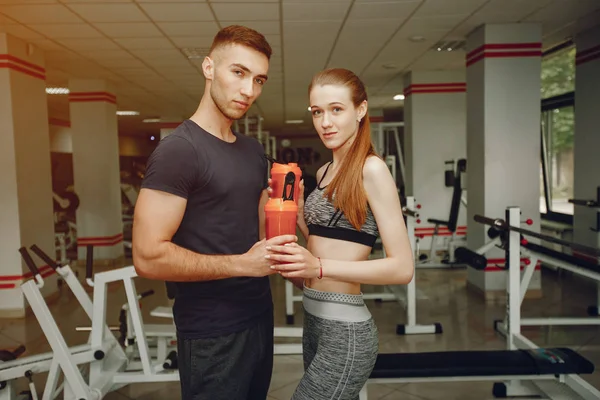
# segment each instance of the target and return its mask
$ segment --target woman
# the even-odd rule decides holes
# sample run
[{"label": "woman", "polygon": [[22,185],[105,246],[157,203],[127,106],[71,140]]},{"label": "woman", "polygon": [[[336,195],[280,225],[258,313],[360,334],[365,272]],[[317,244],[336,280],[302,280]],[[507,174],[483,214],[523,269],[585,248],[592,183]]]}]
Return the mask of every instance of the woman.
[{"label": "woman", "polygon": [[[308,88],[314,126],[325,146],[332,151],[333,161],[322,166],[317,173],[318,185],[304,202],[303,195],[299,195],[298,225],[307,242],[307,248],[294,244],[271,247],[272,268],[303,289],[303,306],[305,311],[303,335],[303,353],[305,374],[291,399],[298,400],[341,399],[357,400],[360,391],[372,371],[378,351],[378,331],[362,297],[361,284],[386,285],[409,283],[413,275],[414,263],[395,182],[385,162],[375,154],[371,141],[367,97],[364,85],[356,75],[346,69],[329,69],[316,74]],[[367,260],[377,236],[381,236],[386,255],[383,259]]]}]

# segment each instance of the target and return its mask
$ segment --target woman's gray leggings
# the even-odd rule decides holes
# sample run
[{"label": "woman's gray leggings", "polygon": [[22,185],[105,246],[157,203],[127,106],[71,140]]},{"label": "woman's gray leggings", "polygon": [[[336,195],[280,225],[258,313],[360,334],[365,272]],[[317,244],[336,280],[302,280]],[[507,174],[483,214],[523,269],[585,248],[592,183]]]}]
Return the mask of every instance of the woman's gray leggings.
[{"label": "woman's gray leggings", "polygon": [[305,372],[291,400],[358,400],[360,391],[372,372],[378,353],[378,331],[369,311],[364,303],[362,295],[352,295],[319,291],[305,287],[303,299],[304,315],[303,340],[303,355]]}]

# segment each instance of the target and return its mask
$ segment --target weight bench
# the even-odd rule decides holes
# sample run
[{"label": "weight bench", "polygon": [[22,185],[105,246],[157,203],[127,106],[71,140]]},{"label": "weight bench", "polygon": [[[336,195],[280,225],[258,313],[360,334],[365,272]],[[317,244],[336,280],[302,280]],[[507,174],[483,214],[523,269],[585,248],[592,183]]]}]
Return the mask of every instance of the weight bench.
[{"label": "weight bench", "polygon": [[[538,348],[536,349],[477,351],[457,351],[395,354],[387,353],[378,355],[372,374],[360,394],[360,400],[367,400],[367,385],[375,383],[453,382],[458,381],[553,380],[560,379],[560,375],[575,374],[591,374],[594,370],[594,366],[591,362],[569,348]],[[506,389],[503,383],[495,382],[492,393],[497,397],[506,397]]]}]

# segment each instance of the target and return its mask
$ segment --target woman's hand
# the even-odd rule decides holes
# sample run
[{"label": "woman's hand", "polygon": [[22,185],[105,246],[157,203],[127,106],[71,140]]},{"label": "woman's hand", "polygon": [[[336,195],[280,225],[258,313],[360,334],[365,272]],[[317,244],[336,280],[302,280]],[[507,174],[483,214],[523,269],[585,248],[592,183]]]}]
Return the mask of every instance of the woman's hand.
[{"label": "woman's hand", "polygon": [[266,257],[276,263],[272,267],[285,278],[301,278],[308,279],[320,277],[321,272],[321,264],[318,258],[314,256],[305,248],[295,243],[291,243],[284,245],[276,245],[270,246],[266,249],[276,254],[268,254]]}]

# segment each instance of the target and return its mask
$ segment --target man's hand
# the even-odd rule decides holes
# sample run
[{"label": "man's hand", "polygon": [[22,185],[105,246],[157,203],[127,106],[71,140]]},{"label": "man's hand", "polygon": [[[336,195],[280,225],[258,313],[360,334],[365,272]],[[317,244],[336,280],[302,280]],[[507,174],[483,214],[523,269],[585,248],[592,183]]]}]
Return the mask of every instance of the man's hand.
[{"label": "man's hand", "polygon": [[273,254],[268,248],[274,246],[282,246],[288,243],[295,243],[298,238],[294,235],[280,235],[272,238],[268,240],[264,239],[258,242],[247,252],[241,256],[240,262],[241,260],[240,271],[236,274],[240,276],[261,277],[277,273],[276,269],[270,267],[276,267],[276,263],[265,256]]}]

